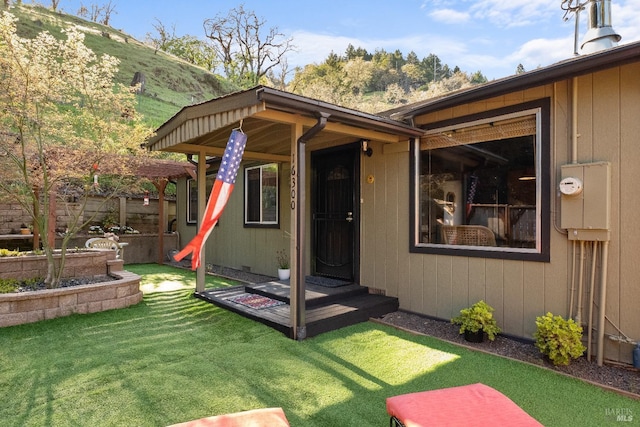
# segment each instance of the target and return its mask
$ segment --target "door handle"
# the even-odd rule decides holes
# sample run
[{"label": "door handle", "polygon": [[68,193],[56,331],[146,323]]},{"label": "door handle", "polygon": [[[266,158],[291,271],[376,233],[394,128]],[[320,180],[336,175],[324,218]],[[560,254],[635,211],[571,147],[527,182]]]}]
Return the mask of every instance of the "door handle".
[{"label": "door handle", "polygon": [[347,212],[347,216],[346,221],[348,222],[352,222],[353,220],[353,212]]}]

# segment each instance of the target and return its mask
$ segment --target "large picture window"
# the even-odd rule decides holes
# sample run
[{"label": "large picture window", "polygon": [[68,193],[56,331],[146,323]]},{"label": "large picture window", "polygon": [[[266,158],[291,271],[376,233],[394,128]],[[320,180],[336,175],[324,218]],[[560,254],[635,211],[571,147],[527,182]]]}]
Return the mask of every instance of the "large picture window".
[{"label": "large picture window", "polygon": [[245,225],[250,226],[278,226],[278,202],[279,198],[278,183],[278,165],[274,163],[245,168]]},{"label": "large picture window", "polygon": [[412,183],[414,190],[413,251],[515,259],[548,260],[549,218],[548,206],[549,122],[548,100],[544,100],[436,124],[414,145]]}]

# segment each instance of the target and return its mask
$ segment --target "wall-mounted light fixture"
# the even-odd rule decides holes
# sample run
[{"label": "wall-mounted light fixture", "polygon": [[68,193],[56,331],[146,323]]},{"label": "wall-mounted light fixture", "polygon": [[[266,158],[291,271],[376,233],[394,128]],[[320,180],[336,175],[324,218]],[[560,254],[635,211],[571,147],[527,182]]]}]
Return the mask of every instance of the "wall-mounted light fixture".
[{"label": "wall-mounted light fixture", "polygon": [[147,190],[145,190],[145,194],[143,200],[143,206],[149,206],[149,201],[150,203],[149,196],[149,191]]},{"label": "wall-mounted light fixture", "polygon": [[372,148],[369,145],[369,141],[364,139],[362,140],[361,141],[362,149],[363,153],[370,157],[372,156],[373,152]]}]

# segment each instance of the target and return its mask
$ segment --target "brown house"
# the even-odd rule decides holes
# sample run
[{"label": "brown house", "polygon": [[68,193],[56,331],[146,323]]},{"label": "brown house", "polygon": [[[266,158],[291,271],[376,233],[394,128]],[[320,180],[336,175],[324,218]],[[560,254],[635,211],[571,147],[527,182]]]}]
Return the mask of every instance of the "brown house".
[{"label": "brown house", "polygon": [[[248,136],[247,148],[231,200],[205,248],[206,262],[275,276],[275,250],[286,248],[292,254],[291,315],[294,330],[304,338],[304,293],[306,276],[320,276],[344,279],[366,286],[375,293],[398,298],[400,309],[448,320],[481,298],[491,304],[505,334],[530,339],[535,331],[535,317],[549,312],[575,318],[584,326],[590,357],[630,363],[634,341],[640,339],[640,320],[635,304],[640,292],[636,284],[640,271],[636,258],[640,228],[633,225],[634,212],[640,205],[640,194],[634,190],[640,157],[640,42],[597,52],[378,115],[371,115],[264,87],[260,87],[186,108],[160,127],[148,146],[153,150],[177,151],[205,158],[221,155],[231,129],[240,127]],[[205,162],[200,162],[197,184],[185,180],[179,184],[177,222],[183,246],[195,234],[197,219],[204,209],[207,187]],[[203,287],[204,270],[200,268],[197,287]]]}]

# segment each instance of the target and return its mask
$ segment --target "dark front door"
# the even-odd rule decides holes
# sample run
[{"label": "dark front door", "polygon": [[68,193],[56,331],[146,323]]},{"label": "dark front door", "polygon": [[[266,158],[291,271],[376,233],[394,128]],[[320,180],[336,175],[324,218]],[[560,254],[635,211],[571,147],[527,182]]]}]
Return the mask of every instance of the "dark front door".
[{"label": "dark front door", "polygon": [[359,144],[313,152],[311,158],[313,174],[311,203],[312,213],[312,274],[354,281],[356,277],[357,265],[359,219],[359,206],[357,202],[359,195]]}]

